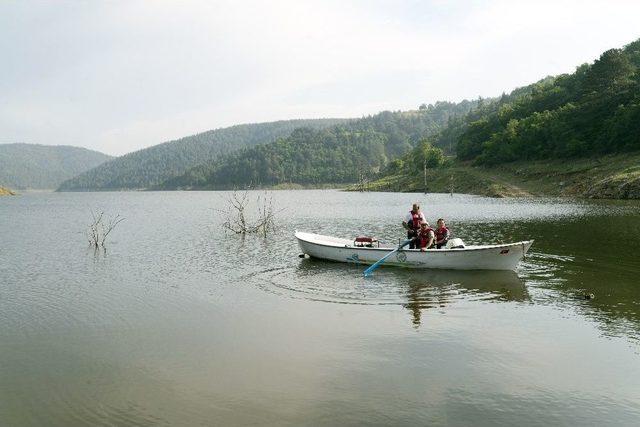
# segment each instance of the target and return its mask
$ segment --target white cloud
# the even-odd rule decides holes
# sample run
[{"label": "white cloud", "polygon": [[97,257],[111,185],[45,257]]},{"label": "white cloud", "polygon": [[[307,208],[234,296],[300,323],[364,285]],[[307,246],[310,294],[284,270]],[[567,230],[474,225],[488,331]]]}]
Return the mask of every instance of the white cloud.
[{"label": "white cloud", "polygon": [[332,1],[263,2],[149,1],[67,3],[51,5],[38,2],[6,3],[0,6],[0,52],[4,61],[0,71],[0,142],[70,143],[119,154],[203,130],[245,122],[307,117],[359,116],[385,109],[407,109],[428,102],[496,95],[551,74],[570,72],[578,64],[595,59],[605,49],[622,46],[640,36],[635,17],[640,16],[640,5],[636,2],[595,2],[557,1],[518,2],[370,1],[344,2]]}]

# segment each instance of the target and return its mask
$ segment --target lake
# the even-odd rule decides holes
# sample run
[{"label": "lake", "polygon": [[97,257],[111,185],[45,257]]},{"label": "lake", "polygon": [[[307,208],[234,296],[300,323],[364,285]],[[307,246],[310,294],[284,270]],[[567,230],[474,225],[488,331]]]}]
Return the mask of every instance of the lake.
[{"label": "lake", "polygon": [[[220,192],[32,193],[0,199],[0,426],[148,425],[557,425],[638,425],[640,412],[640,203],[551,199],[493,199],[464,195],[373,193],[348,193],[330,190],[274,191],[278,230],[266,237],[224,234],[221,212],[230,193]],[[299,258],[294,229],[348,237],[367,233],[390,243],[404,237],[400,223],[414,201],[420,202],[430,223],[443,216],[456,236],[468,243],[489,243],[536,239],[517,272],[417,271],[382,267],[369,279],[362,278],[364,267]],[[84,233],[91,220],[90,208],[126,217],[108,238],[106,251],[90,249]]]}]

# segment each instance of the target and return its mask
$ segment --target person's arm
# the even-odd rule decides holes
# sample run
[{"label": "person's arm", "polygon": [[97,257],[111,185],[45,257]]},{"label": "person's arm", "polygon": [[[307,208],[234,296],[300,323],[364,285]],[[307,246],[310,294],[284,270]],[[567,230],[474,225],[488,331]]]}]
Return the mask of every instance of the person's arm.
[{"label": "person's arm", "polygon": [[428,235],[428,241],[426,247],[429,248],[434,244],[435,236],[434,232],[432,231],[430,231]]},{"label": "person's arm", "polygon": [[426,249],[430,247],[434,244],[435,236],[434,232],[430,231],[428,235],[428,238],[425,244],[425,240],[421,240],[421,251],[426,251]]},{"label": "person's arm", "polygon": [[410,228],[408,224],[410,222],[412,218],[410,214],[409,214],[405,216],[405,220],[402,222],[403,228],[405,228],[407,230],[411,229]]}]

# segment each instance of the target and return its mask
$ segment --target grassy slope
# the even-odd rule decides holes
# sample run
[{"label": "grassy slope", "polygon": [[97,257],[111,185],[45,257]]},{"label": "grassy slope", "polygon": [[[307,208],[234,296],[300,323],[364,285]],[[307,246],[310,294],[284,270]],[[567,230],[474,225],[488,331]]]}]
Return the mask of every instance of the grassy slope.
[{"label": "grassy slope", "polygon": [[[449,168],[430,170],[427,177],[427,192],[450,192],[453,183],[453,191],[458,193],[477,194],[498,197],[538,195],[626,199],[640,199],[640,153],[613,155],[596,158],[527,162],[514,162],[492,168],[474,167],[464,163],[458,163]],[[411,177],[400,175],[387,177],[371,183],[367,187],[369,191],[424,191],[424,179],[421,175]]]}]

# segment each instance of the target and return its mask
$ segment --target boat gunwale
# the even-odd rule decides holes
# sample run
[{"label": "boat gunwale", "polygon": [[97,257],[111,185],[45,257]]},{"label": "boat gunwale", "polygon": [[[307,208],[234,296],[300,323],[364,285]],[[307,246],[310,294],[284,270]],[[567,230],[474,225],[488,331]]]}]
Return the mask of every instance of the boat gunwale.
[{"label": "boat gunwale", "polygon": [[[534,240],[529,240],[495,245],[475,246],[460,248],[427,249],[423,251],[420,249],[401,249],[401,251],[414,252],[418,252],[422,253],[426,252],[433,253],[461,253],[473,251],[495,249],[529,245],[529,247],[533,244]],[[397,247],[389,247],[385,248],[377,247],[356,246],[336,243],[322,243],[305,239],[298,236],[301,233],[327,237],[333,237],[331,236],[326,236],[313,233],[301,232],[295,232],[296,239],[311,244],[324,247],[339,249],[348,249],[381,251],[388,252],[397,249]]]}]

